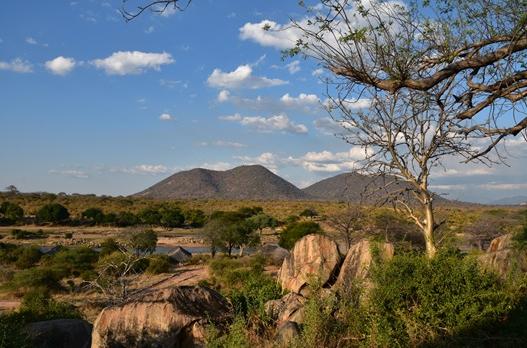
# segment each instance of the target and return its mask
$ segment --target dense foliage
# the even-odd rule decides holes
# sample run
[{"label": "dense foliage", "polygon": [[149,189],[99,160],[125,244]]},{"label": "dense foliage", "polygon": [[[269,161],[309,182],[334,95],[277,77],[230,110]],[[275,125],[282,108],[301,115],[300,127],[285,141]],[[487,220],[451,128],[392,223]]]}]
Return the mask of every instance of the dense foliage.
[{"label": "dense foliage", "polygon": [[318,223],[311,221],[303,221],[299,222],[295,222],[287,225],[280,235],[279,240],[279,245],[284,248],[290,249],[295,245],[296,241],[309,234],[313,234],[322,233],[322,229]]}]

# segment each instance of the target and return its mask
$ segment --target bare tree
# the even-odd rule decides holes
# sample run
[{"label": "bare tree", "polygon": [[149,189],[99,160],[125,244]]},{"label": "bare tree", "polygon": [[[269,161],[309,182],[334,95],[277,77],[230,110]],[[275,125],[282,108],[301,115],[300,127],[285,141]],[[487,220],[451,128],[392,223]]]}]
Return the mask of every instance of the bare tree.
[{"label": "bare tree", "polygon": [[364,150],[364,157],[357,169],[363,174],[378,176],[381,180],[384,200],[391,203],[398,210],[408,215],[420,229],[424,238],[427,256],[433,257],[436,252],[434,233],[441,224],[436,221],[434,211],[434,201],[436,197],[430,190],[430,177],[434,168],[441,166],[447,158],[458,156],[469,159],[478,151],[472,147],[469,139],[457,132],[455,116],[444,105],[441,98],[436,100],[437,94],[445,99],[452,89],[443,89],[443,91],[431,93],[419,91],[397,91],[390,95],[377,96],[373,98],[369,109],[357,110],[350,106],[350,101],[342,96],[332,99],[327,108],[335,118],[341,118],[346,128],[345,140],[351,145],[358,146]]},{"label": "bare tree", "polygon": [[515,0],[449,0],[425,1],[411,0],[407,2],[375,0],[321,0],[319,6],[306,7],[308,14],[305,19],[292,22],[291,30],[297,34],[298,39],[296,47],[287,52],[292,55],[302,53],[317,60],[337,77],[330,81],[331,87],[346,88],[351,99],[357,99],[367,94],[387,95],[409,90],[438,93],[447,85],[454,90],[442,101],[458,122],[451,122],[460,134],[484,139],[486,144],[467,161],[483,156],[493,149],[507,136],[526,135],[527,59],[527,2]]},{"label": "bare tree", "polygon": [[335,229],[339,237],[340,238],[345,241],[348,250],[356,240],[363,237],[364,225],[366,214],[360,206],[347,204],[348,205],[345,211],[332,215],[328,216],[327,219],[328,224]]}]

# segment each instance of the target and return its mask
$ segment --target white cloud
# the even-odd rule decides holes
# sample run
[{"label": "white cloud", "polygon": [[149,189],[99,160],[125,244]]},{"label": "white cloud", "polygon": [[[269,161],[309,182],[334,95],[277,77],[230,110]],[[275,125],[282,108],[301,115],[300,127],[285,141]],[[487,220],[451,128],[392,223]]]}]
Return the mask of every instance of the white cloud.
[{"label": "white cloud", "polygon": [[218,141],[210,142],[203,142],[199,144],[202,146],[208,146],[223,147],[238,148],[242,148],[247,147],[247,145],[237,142],[228,141],[222,140],[216,140]]},{"label": "white cloud", "polygon": [[300,65],[300,61],[296,60],[286,65],[286,67],[288,70],[290,74],[294,74],[300,71],[301,70]]},{"label": "white cloud", "polygon": [[54,74],[63,76],[67,74],[73,70],[76,65],[75,59],[60,56],[46,62],[45,66],[50,72]]},{"label": "white cloud", "polygon": [[163,121],[172,121],[176,118],[175,117],[168,113],[162,113],[159,117],[160,120]]},{"label": "white cloud", "polygon": [[230,92],[227,90],[221,90],[218,94],[217,98],[218,102],[223,103],[221,102],[225,102],[229,99],[230,95]]},{"label": "white cloud", "polygon": [[280,98],[280,100],[285,106],[292,107],[298,107],[315,106],[319,105],[320,100],[317,95],[313,94],[309,94],[301,93],[296,97],[291,96],[287,93]]},{"label": "white cloud", "polygon": [[275,86],[287,84],[289,82],[282,80],[256,76],[252,75],[253,70],[250,65],[241,65],[231,72],[224,72],[219,69],[214,69],[213,71],[207,80],[209,86],[214,87],[231,89],[232,88],[244,88],[255,89]]},{"label": "white cloud", "polygon": [[453,177],[474,176],[491,175],[495,173],[495,168],[486,167],[482,167],[470,168],[465,164],[463,168],[455,169],[457,168],[450,168],[438,171],[434,173],[434,176],[438,178],[445,177]]},{"label": "white cloud", "polygon": [[155,27],[151,25],[151,27],[150,25],[147,29],[146,28],[144,32],[147,34],[153,33],[155,31]]},{"label": "white cloud", "polygon": [[83,179],[88,178],[88,174],[83,171],[79,170],[71,169],[67,169],[65,170],[49,170],[48,173],[51,174],[66,176]]},{"label": "white cloud", "polygon": [[270,47],[274,47],[280,49],[288,49],[294,47],[298,39],[301,39],[301,33],[296,29],[283,25],[277,24],[276,22],[269,20],[264,20],[258,23],[246,23],[239,29],[240,33],[240,38],[243,40],[250,40],[258,43],[263,46]]},{"label": "white cloud", "polygon": [[25,40],[25,42],[31,45],[37,45],[38,43],[35,39],[31,37],[27,37]]},{"label": "white cloud", "polygon": [[27,61],[20,58],[15,58],[10,62],[0,61],[0,70],[5,70],[20,73],[29,73],[33,72],[33,68],[30,62]]},{"label": "white cloud", "polygon": [[242,116],[239,114],[220,117],[221,120],[237,122],[244,126],[248,126],[262,132],[280,131],[299,134],[309,132],[306,126],[302,124],[298,124],[292,121],[284,114],[280,114],[268,117],[256,116]]},{"label": "white cloud", "polygon": [[229,169],[230,169],[234,166],[233,165],[227,162],[223,162],[219,161],[221,162],[211,163],[204,163],[199,167],[203,168],[213,170],[223,171]]},{"label": "white cloud", "polygon": [[165,52],[161,53],[151,53],[136,51],[119,51],[104,59],[96,59],[91,62],[96,68],[104,70],[108,75],[119,75],[138,74],[150,69],[159,71],[162,65],[174,63],[174,60],[170,54]]},{"label": "white cloud", "polygon": [[233,158],[240,160],[242,164],[249,165],[259,164],[264,166],[271,171],[276,172],[279,165],[282,161],[278,156],[274,154],[269,152],[265,152],[256,157],[246,156],[236,156]]},{"label": "white cloud", "polygon": [[503,190],[512,191],[523,190],[527,189],[527,183],[489,183],[485,184],[478,185],[478,188],[479,187],[486,190]]}]

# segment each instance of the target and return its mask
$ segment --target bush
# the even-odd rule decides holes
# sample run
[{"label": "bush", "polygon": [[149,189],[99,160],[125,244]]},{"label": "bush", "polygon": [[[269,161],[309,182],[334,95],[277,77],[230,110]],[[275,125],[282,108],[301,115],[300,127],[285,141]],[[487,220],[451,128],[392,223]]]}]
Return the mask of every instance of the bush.
[{"label": "bush", "polygon": [[492,322],[498,322],[504,317],[513,304],[513,300],[494,274],[482,272],[474,260],[463,258],[459,253],[442,251],[432,261],[421,255],[405,254],[397,256],[390,262],[375,269],[373,273],[374,289],[371,294],[371,311],[370,318],[372,318],[370,337],[375,337],[374,345],[389,346],[417,346],[461,334],[468,328],[476,330]]},{"label": "bush", "polygon": [[46,258],[45,264],[63,277],[73,276],[78,277],[82,272],[93,270],[94,265],[98,258],[98,253],[89,247],[82,246],[80,247],[69,248],[61,250],[55,254]]},{"label": "bush", "polygon": [[168,273],[170,270],[172,265],[171,264],[170,258],[166,255],[154,255],[150,257],[149,256],[148,262],[149,260],[148,266],[146,269],[146,273],[153,274],[157,274]]},{"label": "bush", "polygon": [[31,322],[58,319],[79,319],[81,316],[77,309],[72,305],[67,303],[55,301],[46,289],[32,289],[23,296],[21,305],[18,311],[23,316],[26,321]]},{"label": "bush", "polygon": [[37,213],[36,216],[37,220],[41,222],[58,223],[64,222],[68,219],[70,215],[68,211],[65,207],[58,203],[52,203],[44,205]]},{"label": "bush", "polygon": [[14,203],[5,201],[0,206],[0,224],[7,225],[14,224],[21,220],[24,216],[24,212],[22,208],[18,205]]},{"label": "bush", "polygon": [[42,254],[39,248],[33,246],[25,247],[19,248],[17,254],[17,259],[15,263],[15,266],[20,269],[24,269],[32,267],[38,262],[40,261]]},{"label": "bush", "polygon": [[14,239],[19,240],[40,239],[48,238],[47,237],[43,232],[42,230],[38,230],[37,232],[33,232],[24,230],[17,229],[13,229],[12,231],[11,229],[11,235]]},{"label": "bush", "polygon": [[256,315],[261,319],[265,319],[264,303],[270,300],[279,298],[281,295],[281,289],[275,280],[263,273],[264,267],[264,258],[259,257],[247,257],[239,259],[219,258],[211,260],[209,264],[211,272],[211,281],[226,297],[230,298],[236,313],[245,317]]},{"label": "bush", "polygon": [[317,234],[323,232],[319,224],[311,221],[306,221],[302,222],[294,223],[289,225],[284,229],[280,235],[278,244],[282,247],[287,249],[291,249],[298,240],[305,236],[309,234]]},{"label": "bush", "polygon": [[192,209],[190,210],[189,210],[184,213],[185,219],[185,223],[194,228],[199,228],[204,226],[206,222],[206,218],[205,214],[202,210],[196,209]]},{"label": "bush", "polygon": [[15,313],[6,313],[4,314],[0,313],[0,348],[30,348],[31,344],[25,328],[26,323],[20,319],[19,315]]},{"label": "bush", "polygon": [[86,219],[95,224],[100,224],[104,222],[105,218],[105,216],[103,212],[100,208],[89,208],[82,212],[81,216],[85,219]]},{"label": "bush", "polygon": [[157,239],[158,241],[157,234],[153,231],[149,230],[149,231],[138,232],[133,234],[130,239],[130,245],[135,251],[137,255],[142,254],[151,254],[155,251],[157,244]]},{"label": "bush", "polygon": [[170,228],[182,227],[185,221],[185,217],[182,212],[180,208],[174,207],[176,208],[164,208],[160,210],[161,219],[160,224],[165,227]]},{"label": "bush", "polygon": [[116,240],[112,238],[107,238],[101,243],[100,248],[101,248],[100,252],[100,256],[103,256],[108,255],[116,251],[119,251],[120,247]]},{"label": "bush", "polygon": [[15,273],[12,280],[9,284],[10,288],[20,293],[23,293],[35,288],[53,290],[60,290],[61,288],[59,281],[62,277],[61,273],[48,267],[44,267],[39,267],[27,269]]}]

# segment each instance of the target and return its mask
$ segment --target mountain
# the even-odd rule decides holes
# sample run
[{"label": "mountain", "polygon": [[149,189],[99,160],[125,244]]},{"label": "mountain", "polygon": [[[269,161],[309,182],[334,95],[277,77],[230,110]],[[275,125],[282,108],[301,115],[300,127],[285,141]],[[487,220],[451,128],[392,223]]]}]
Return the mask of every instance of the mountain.
[{"label": "mountain", "polygon": [[292,184],[273,173],[261,165],[246,165],[223,171],[218,171],[199,168],[176,173],[143,191],[133,196],[161,199],[216,199],[239,200],[295,200],[310,199],[308,195]]},{"label": "mountain", "polygon": [[[303,189],[303,192],[316,199],[332,201],[366,202],[370,202],[382,196],[382,192],[378,189],[383,186],[383,179],[379,177],[372,177],[355,173],[344,173],[320,181]],[[362,196],[367,192],[368,198]]]},{"label": "mountain", "polygon": [[518,196],[514,196],[508,197],[493,201],[489,204],[496,205],[527,205],[527,196],[519,195]]},{"label": "mountain", "polygon": [[[410,185],[403,182],[394,182],[394,178],[389,176],[382,177],[376,176],[377,177],[368,176],[356,173],[344,173],[320,181],[303,189],[304,192],[315,199],[331,201],[343,201],[357,203],[379,203],[387,194],[402,190]],[[456,201],[452,201],[438,195],[434,195],[434,200],[436,204],[465,205],[465,203]],[[384,189],[385,185],[389,183],[388,187]]]}]

